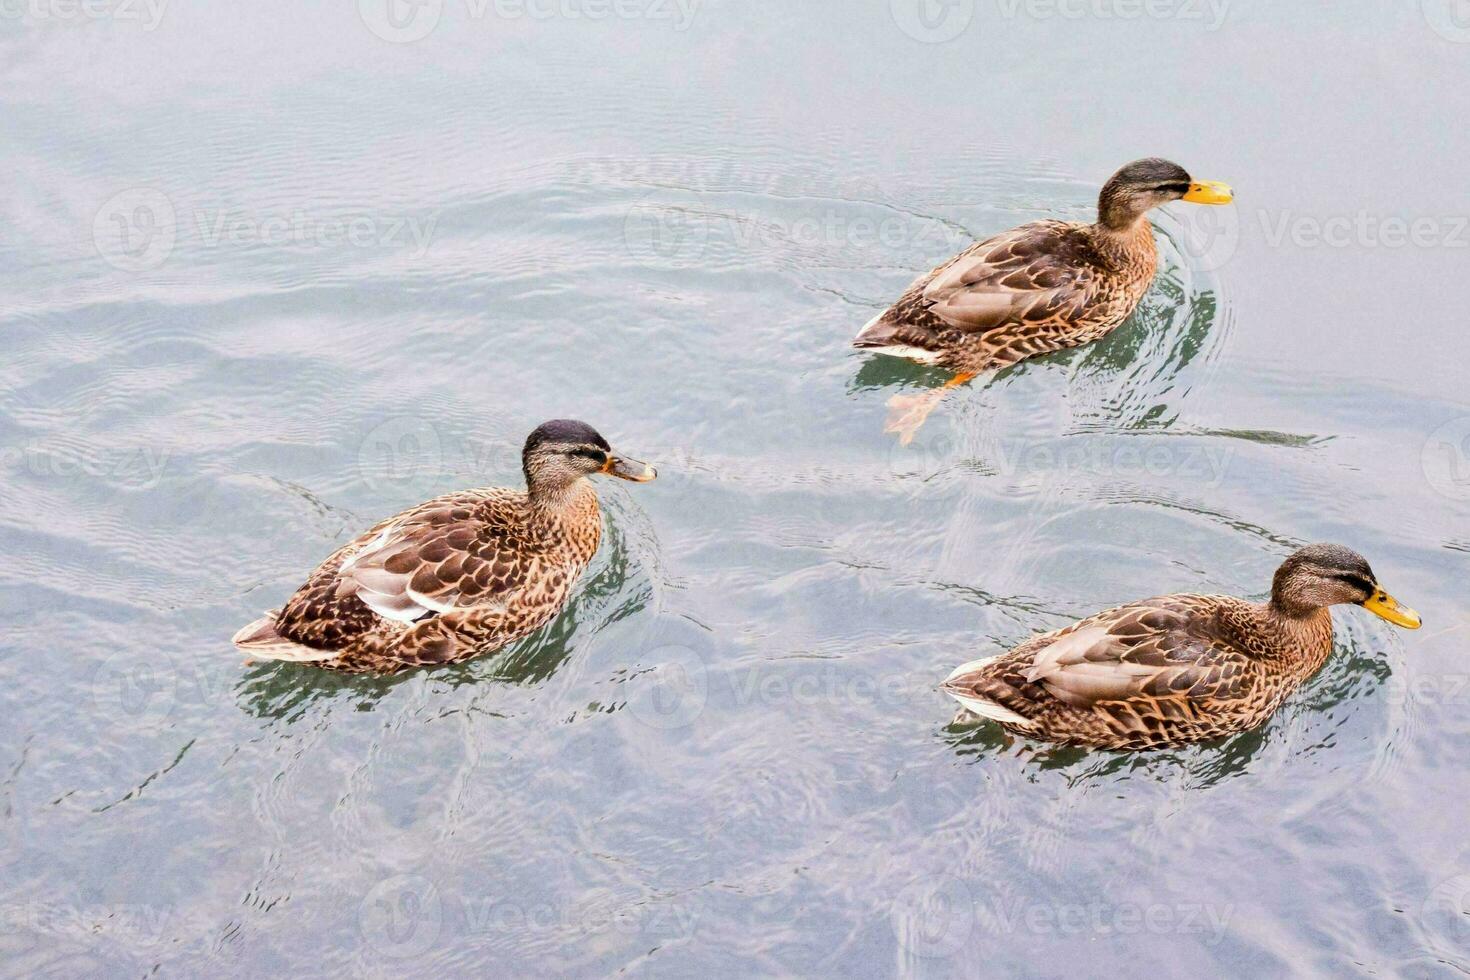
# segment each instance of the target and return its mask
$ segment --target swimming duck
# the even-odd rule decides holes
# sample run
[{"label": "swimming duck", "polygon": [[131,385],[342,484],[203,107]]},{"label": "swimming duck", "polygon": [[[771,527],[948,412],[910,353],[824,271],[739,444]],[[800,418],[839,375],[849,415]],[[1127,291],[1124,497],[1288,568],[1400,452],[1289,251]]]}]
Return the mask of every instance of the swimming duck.
[{"label": "swimming duck", "polygon": [[1287,696],[1322,667],[1334,644],[1329,605],[1354,602],[1399,627],[1418,629],[1421,617],[1384,592],[1364,557],[1341,545],[1317,544],[1293,553],[1276,571],[1269,601],[1261,604],[1226,596],[1175,594],[1139,601],[1102,612],[1065,628],[1034,637],[1007,653],[961,665],[941,686],[972,714],[997,722],[1009,732],[1041,740],[1127,750],[1159,748],[1233,734],[1262,725]]},{"label": "swimming duck", "polygon": [[1100,192],[1096,223],[1043,220],[1025,224],[978,243],[916,280],[896,303],[865,325],[853,341],[854,347],[944,367],[956,373],[943,388],[916,396],[898,395],[888,401],[891,412],[885,431],[899,434],[901,442],[908,443],[945,392],[985,371],[1101,338],[1128,318],[1150,285],[1157,266],[1156,247],[1146,215],[1153,208],[1177,199],[1210,206],[1232,202],[1232,189],[1218,182],[1196,181],[1180,165],[1155,157],[1128,163],[1108,180]]},{"label": "swimming duck", "polygon": [[232,641],[252,658],[297,662],[340,671],[388,674],[416,666],[449,664],[495,650],[542,627],[563,608],[573,584],[599,547],[601,524],[597,496],[586,477],[600,473],[640,483],[656,478],[654,468],[613,452],[605,439],[589,425],[572,419],[542,423],[526,440],[521,456],[527,489],[479,488],[438,497],[384,520],[328,557],[285,605],[238,631]]}]

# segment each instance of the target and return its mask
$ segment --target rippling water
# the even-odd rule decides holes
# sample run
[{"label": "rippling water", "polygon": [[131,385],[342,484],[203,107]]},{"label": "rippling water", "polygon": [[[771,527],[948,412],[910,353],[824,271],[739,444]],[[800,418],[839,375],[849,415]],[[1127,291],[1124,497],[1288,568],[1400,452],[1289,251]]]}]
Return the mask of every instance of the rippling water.
[{"label": "rippling water", "polygon": [[[595,20],[596,4],[298,4],[36,0],[0,10],[5,133],[0,521],[4,561],[1,948],[9,975],[501,974],[1450,974],[1470,972],[1470,853],[1464,843],[1470,669],[1463,658],[1470,463],[1464,322],[1470,29],[1440,0],[1356,10],[1320,3],[1045,4],[1000,0],[790,4],[637,0]],[[608,534],[571,607],[545,632],[495,657],[383,681],[239,662],[231,631],[287,595],[316,561],[381,516],[454,487],[518,481],[518,444],[541,419],[580,416],[662,472],[657,484],[603,488]],[[1338,655],[1262,730],[1219,743],[1141,756],[1055,750],[960,725],[936,685],[953,666],[1114,602],[1174,589],[1262,595],[1283,555],[1316,539],[1352,544],[1429,625],[1408,635],[1353,610],[1338,614]],[[1039,216],[1087,217],[1101,179],[1143,154],[1162,154],[1237,188],[1236,208],[1158,211],[1162,272],[1136,316],[1102,343],[1000,372],[949,397],[909,448],[881,434],[886,399],[942,380],[930,370],[848,351],[847,339],[917,274],[976,238]]]}]

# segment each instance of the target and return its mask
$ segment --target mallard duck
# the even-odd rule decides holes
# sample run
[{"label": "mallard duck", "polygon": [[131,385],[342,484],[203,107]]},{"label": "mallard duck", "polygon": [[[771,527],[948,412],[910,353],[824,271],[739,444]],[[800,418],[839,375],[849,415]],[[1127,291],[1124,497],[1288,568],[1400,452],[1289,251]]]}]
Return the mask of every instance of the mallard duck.
[{"label": "mallard duck", "polygon": [[542,423],[526,440],[521,457],[527,489],[483,488],[450,493],[418,505],[379,523],[328,557],[280,610],[273,611],[239,631],[232,641],[252,658],[297,662],[348,672],[391,673],[416,666],[450,664],[497,649],[542,627],[562,609],[575,582],[598,548],[601,532],[600,510],[587,476],[605,474],[640,483],[656,478],[652,467],[613,452],[605,439],[588,424],[570,419]]},{"label": "mallard duck", "polygon": [[1146,216],[1150,209],[1175,200],[1218,206],[1233,201],[1232,189],[1220,182],[1196,181],[1180,166],[1164,159],[1151,158],[1126,164],[1100,190],[1096,223],[1043,220],[1025,224],[980,242],[916,280],[896,303],[866,324],[853,341],[854,347],[940,366],[957,373],[943,388],[915,396],[898,395],[889,401],[891,413],[886,429],[908,443],[946,390],[969,381],[979,373],[1098,339],[1126,320],[1155,278],[1157,249]]},{"label": "mallard duck", "polygon": [[1034,637],[1007,653],[961,665],[941,686],[972,714],[997,722],[1007,731],[1039,740],[1130,750],[1157,748],[1225,736],[1263,724],[1290,693],[1319,670],[1334,647],[1329,606],[1352,602],[1399,626],[1417,630],[1421,617],[1385,593],[1362,555],[1339,545],[1317,544],[1292,554],[1276,571],[1269,602],[1259,604],[1228,596],[1176,594],[1139,601],[1102,612],[1062,629]]}]

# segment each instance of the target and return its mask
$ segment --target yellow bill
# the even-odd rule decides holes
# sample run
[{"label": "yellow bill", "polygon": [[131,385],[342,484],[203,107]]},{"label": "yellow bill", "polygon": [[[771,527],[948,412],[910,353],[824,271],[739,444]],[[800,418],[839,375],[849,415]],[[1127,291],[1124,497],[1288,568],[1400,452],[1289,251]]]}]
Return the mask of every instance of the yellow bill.
[{"label": "yellow bill", "polygon": [[1233,199],[1233,192],[1229,185],[1215,181],[1192,182],[1182,200],[1193,203],[1212,205],[1221,205],[1231,203]]},{"label": "yellow bill", "polygon": [[615,477],[633,482],[648,482],[656,479],[657,473],[654,468],[640,461],[624,456],[609,455],[605,464],[602,468],[602,472]]},{"label": "yellow bill", "polygon": [[1363,607],[1378,616],[1396,625],[1409,629],[1418,629],[1423,624],[1419,614],[1412,609],[1401,604],[1379,587],[1371,597],[1363,603]]}]

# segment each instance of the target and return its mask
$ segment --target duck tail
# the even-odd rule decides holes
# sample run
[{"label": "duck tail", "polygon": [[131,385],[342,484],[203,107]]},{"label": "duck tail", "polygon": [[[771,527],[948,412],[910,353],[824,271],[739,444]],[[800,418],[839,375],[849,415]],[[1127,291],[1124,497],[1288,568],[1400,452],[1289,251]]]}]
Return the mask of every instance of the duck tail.
[{"label": "duck tail", "polygon": [[277,611],[272,611],[241,629],[231,638],[234,645],[252,658],[292,662],[317,662],[332,659],[337,655],[333,652],[309,647],[291,640],[280,634],[277,622]]},{"label": "duck tail", "polygon": [[853,339],[852,347],[909,359],[922,363],[933,363],[939,359],[940,352],[917,346],[910,337],[899,337],[900,325],[888,318],[889,311],[884,311],[868,322]]},{"label": "duck tail", "polygon": [[853,339],[852,346],[856,348],[880,348],[892,345],[895,341],[894,334],[895,324],[886,321],[887,311],[885,310],[867,322]]},{"label": "duck tail", "polygon": [[1009,687],[984,676],[981,672],[1000,657],[993,656],[963,664],[956,668],[942,684],[941,689],[958,702],[968,711],[983,718],[1013,726],[1030,727],[1033,721],[1002,702],[1003,692],[1015,694]]}]

